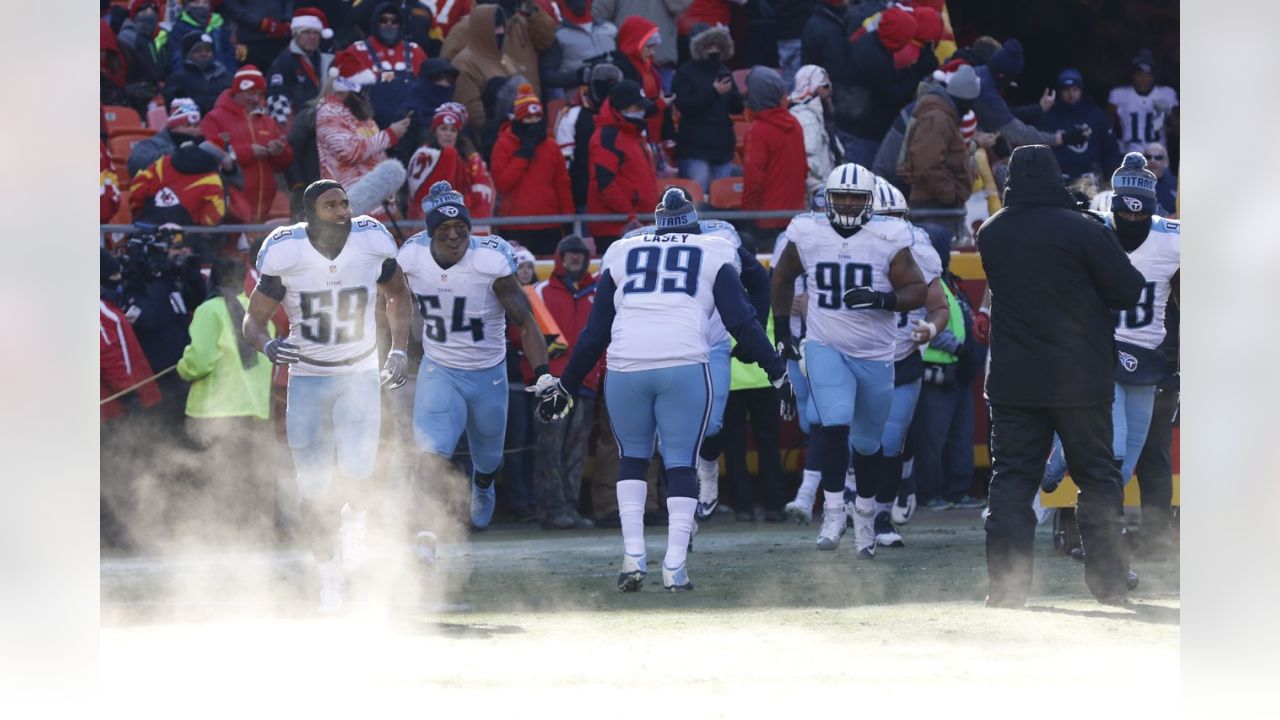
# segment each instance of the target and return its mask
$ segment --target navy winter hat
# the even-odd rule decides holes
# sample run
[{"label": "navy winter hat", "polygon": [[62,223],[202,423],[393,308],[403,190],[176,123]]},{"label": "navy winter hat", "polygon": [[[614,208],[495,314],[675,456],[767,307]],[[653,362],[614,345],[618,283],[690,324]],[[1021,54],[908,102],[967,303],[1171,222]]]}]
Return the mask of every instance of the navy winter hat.
[{"label": "navy winter hat", "polygon": [[1007,78],[1012,79],[1017,78],[1023,70],[1024,56],[1022,45],[1015,37],[1007,41],[992,57],[987,64],[992,73],[997,76],[1002,75]]},{"label": "navy winter hat", "polygon": [[654,213],[657,234],[663,234],[669,232],[696,232],[698,225],[698,217],[696,208],[681,188],[672,186],[666,189]]},{"label": "navy winter hat", "polygon": [[1154,212],[1157,203],[1156,188],[1157,179],[1153,173],[1146,169],[1146,160],[1141,153],[1131,152],[1125,155],[1122,165],[1112,174],[1112,186],[1114,193],[1112,201],[1112,210],[1127,210],[1133,212]]},{"label": "navy winter hat", "polygon": [[422,208],[426,218],[426,227],[429,235],[433,235],[438,226],[449,220],[462,219],[470,230],[472,224],[469,212],[465,205],[463,196],[458,192],[446,181],[438,181],[431,186],[428,195],[422,200]]},{"label": "navy winter hat", "polygon": [[1073,87],[1079,87],[1083,85],[1083,77],[1079,70],[1072,68],[1068,68],[1061,71],[1057,79],[1057,85],[1060,88]]}]

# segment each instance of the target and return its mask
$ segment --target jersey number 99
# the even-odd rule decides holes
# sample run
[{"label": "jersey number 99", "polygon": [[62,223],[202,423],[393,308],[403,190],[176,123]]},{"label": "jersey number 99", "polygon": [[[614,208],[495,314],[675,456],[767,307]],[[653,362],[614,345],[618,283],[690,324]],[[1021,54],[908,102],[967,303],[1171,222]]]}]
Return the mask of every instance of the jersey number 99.
[{"label": "jersey number 99", "polygon": [[841,265],[837,263],[817,263],[814,273],[814,281],[818,292],[817,303],[819,307],[827,309],[837,309],[842,308],[844,292],[853,288],[870,286],[872,281],[872,266],[861,263],[848,263],[843,266],[843,272],[841,272]]},{"label": "jersey number 99", "polygon": [[625,267],[627,278],[623,286],[623,294],[660,292],[667,293],[683,293],[696,297],[702,258],[701,247],[683,245],[666,246],[645,246],[634,248],[627,254]]}]

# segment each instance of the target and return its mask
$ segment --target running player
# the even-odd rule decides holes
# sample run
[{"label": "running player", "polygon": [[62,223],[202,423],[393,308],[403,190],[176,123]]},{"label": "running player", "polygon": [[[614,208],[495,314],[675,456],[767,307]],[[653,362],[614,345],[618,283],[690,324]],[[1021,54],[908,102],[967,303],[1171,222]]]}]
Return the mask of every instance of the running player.
[{"label": "running player", "polygon": [[[381,418],[375,312],[380,296],[385,297],[392,345],[381,374],[381,384],[394,388],[406,382],[407,346],[411,311],[408,287],[396,260],[396,244],[385,228],[369,216],[352,217],[345,190],[337,181],[322,179],[305,188],[303,200],[305,222],[276,229],[264,242],[257,257],[258,282],[242,325],[246,339],[276,364],[291,365],[286,410],[287,436],[297,471],[301,530],[319,567],[321,610],[338,611],[344,602],[347,576],[361,569],[366,530],[362,494],[374,468]],[[282,301],[291,327],[289,337],[272,339],[266,326]],[[335,541],[340,521],[341,548]],[[339,481],[334,483],[335,455]]]},{"label": "running player", "polygon": [[[804,359],[816,412],[822,427],[817,438],[823,493],[823,521],[816,547],[822,550],[835,550],[843,533],[846,516],[843,493],[852,425],[853,467],[858,478],[880,478],[882,458],[881,441],[891,406],[894,386],[893,367],[897,318],[895,314],[919,308],[926,300],[926,284],[910,250],[915,238],[910,225],[899,219],[872,215],[876,177],[865,168],[851,163],[838,166],[826,179],[826,219],[813,214],[798,215],[785,230],[790,243],[783,252],[771,284],[775,335],[787,358],[800,359],[789,331],[795,277],[807,272],[809,299]],[[860,556],[873,558],[875,549],[874,527],[876,482],[859,482],[854,515],[855,545]]]},{"label": "running player", "polygon": [[[523,349],[533,368],[540,387],[558,387],[549,371],[545,338],[535,322],[529,302],[514,275],[517,264],[514,252],[502,237],[472,237],[470,216],[462,196],[443,180],[432,185],[422,205],[427,229],[408,239],[400,251],[398,260],[423,316],[423,359],[417,378],[414,406],[414,438],[424,452],[451,459],[462,434],[466,432],[472,463],[470,522],[477,531],[488,528],[495,507],[494,479],[502,463],[508,401],[505,330],[507,318],[520,327]],[[563,418],[572,403],[569,397],[550,392],[537,409],[543,420]]]}]

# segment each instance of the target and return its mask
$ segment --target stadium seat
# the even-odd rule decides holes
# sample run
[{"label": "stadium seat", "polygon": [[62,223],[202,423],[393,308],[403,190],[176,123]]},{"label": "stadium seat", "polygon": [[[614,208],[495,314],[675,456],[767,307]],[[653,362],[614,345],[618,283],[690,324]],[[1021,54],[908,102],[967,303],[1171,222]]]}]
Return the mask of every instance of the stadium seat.
[{"label": "stadium seat", "polygon": [[710,203],[712,207],[725,210],[734,209],[740,209],[743,189],[743,177],[728,177],[712,181],[710,185]]},{"label": "stadium seat", "polygon": [[692,198],[695,205],[702,205],[705,201],[705,196],[702,190],[700,183],[694,180],[676,177],[670,178],[658,178],[657,183],[657,188],[660,194],[669,186],[677,186],[686,190]]},{"label": "stadium seat", "polygon": [[267,217],[271,219],[291,219],[291,208],[290,197],[288,193],[284,191],[278,191],[275,196],[268,211]]},{"label": "stadium seat", "polygon": [[123,131],[110,137],[108,147],[113,159],[113,165],[122,182],[126,184],[130,177],[127,168],[127,162],[133,148],[137,143],[154,135],[157,131],[153,129],[143,128],[137,128],[130,131]]},{"label": "stadium seat", "polygon": [[126,225],[132,222],[130,203],[130,192],[121,188],[120,193],[120,205],[116,212],[110,219],[108,224],[121,224]]},{"label": "stadium seat", "polygon": [[167,125],[168,113],[162,98],[157,102],[153,100],[152,104],[149,108],[146,118],[146,127],[158,130],[162,129]]},{"label": "stadium seat", "polygon": [[747,92],[747,86],[746,81],[747,77],[750,72],[751,68],[741,68],[743,69],[734,70],[732,74],[735,83],[740,93],[745,96]]},{"label": "stadium seat", "polygon": [[113,136],[123,131],[143,129],[143,123],[138,113],[131,107],[106,105],[102,107],[103,121],[109,137]]}]

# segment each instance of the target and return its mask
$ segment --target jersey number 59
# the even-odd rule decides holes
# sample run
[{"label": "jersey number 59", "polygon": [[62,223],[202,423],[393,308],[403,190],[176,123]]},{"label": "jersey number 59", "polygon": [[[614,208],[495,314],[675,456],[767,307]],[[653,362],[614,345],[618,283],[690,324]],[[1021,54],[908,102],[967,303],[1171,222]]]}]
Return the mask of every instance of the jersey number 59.
[{"label": "jersey number 59", "polygon": [[368,303],[368,289],[363,287],[351,287],[336,292],[332,290],[300,293],[300,308],[303,322],[301,332],[304,339],[320,344],[360,342],[364,336],[366,311]]}]

